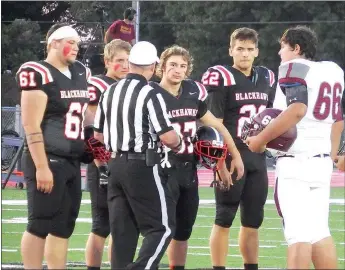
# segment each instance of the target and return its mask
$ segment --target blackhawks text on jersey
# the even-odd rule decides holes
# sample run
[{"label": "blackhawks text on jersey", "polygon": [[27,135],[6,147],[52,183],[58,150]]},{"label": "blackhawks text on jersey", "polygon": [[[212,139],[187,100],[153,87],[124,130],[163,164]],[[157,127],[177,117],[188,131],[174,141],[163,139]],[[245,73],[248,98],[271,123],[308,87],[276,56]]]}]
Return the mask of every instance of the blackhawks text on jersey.
[{"label": "blackhawks text on jersey", "polygon": [[192,140],[195,135],[197,127],[196,121],[204,116],[208,110],[205,101],[207,94],[206,88],[201,83],[188,79],[182,81],[179,95],[175,97],[156,83],[150,81],[150,85],[154,88],[160,90],[167,107],[167,112],[172,125],[177,133],[183,138],[183,141],[181,149],[177,154],[178,157],[184,160],[194,160],[194,149]]}]

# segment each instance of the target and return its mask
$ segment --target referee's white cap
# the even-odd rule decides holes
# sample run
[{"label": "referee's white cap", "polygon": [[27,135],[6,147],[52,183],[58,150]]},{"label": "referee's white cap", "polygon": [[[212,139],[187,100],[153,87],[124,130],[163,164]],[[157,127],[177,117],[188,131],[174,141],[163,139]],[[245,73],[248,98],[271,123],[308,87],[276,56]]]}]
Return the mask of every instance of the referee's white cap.
[{"label": "referee's white cap", "polygon": [[150,65],[156,62],[159,63],[159,58],[157,55],[157,50],[155,46],[151,43],[146,41],[140,41],[133,46],[130,52],[129,58],[129,62],[134,64],[137,65]]}]

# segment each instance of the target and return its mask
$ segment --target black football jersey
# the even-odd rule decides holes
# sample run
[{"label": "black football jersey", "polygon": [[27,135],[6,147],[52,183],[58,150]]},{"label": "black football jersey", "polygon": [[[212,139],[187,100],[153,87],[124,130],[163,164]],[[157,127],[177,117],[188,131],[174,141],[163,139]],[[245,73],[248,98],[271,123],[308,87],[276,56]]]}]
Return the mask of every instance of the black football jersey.
[{"label": "black football jersey", "polygon": [[261,66],[253,67],[252,74],[249,78],[238,70],[230,66],[224,66],[218,65],[209,68],[204,74],[202,78],[202,83],[206,86],[209,95],[207,101],[209,110],[218,118],[223,119],[223,123],[229,131],[238,147],[248,147],[240,140],[242,127],[245,121],[249,121],[251,117],[261,112],[267,107],[272,107],[275,95],[275,74],[270,70]]},{"label": "black football jersey", "polygon": [[95,75],[97,76],[92,76],[89,78],[88,91],[90,99],[89,104],[92,105],[97,105],[99,101],[100,97],[104,91],[106,91],[109,87],[111,85],[116,82],[116,80],[105,75]]},{"label": "black football jersey", "polygon": [[183,160],[193,160],[194,156],[194,149],[192,139],[195,135],[197,127],[196,121],[207,113],[207,105],[205,102],[207,95],[207,89],[200,83],[189,79],[182,81],[180,91],[178,96],[174,96],[160,86],[158,83],[150,82],[151,86],[160,91],[167,107],[167,112],[172,125],[177,133],[183,138],[182,148],[176,155]]},{"label": "black football jersey", "polygon": [[84,138],[83,129],[84,113],[88,107],[89,97],[87,87],[87,80],[91,75],[90,70],[81,63],[77,61],[70,65],[69,68],[71,75],[71,79],[50,64],[44,61],[35,62],[31,61],[23,64],[19,69],[16,75],[17,83],[21,91],[42,90],[48,97],[46,108],[41,125],[44,138],[45,148],[45,152],[65,157],[78,158],[84,153]]}]

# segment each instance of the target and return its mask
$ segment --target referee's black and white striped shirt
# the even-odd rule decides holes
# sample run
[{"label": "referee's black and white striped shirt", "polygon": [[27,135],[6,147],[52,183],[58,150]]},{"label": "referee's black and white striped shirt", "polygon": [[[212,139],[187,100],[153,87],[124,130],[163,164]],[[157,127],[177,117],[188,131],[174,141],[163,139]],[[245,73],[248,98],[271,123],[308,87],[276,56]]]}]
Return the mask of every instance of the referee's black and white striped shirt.
[{"label": "referee's black and white striped shirt", "polygon": [[125,78],[114,84],[102,94],[95,116],[94,125],[95,131],[103,133],[104,141],[106,148],[112,152],[124,151],[135,152],[144,152],[147,148],[151,148],[152,141],[157,141],[157,136],[167,132],[173,130],[166,110],[166,106],[165,102],[160,94],[148,84],[146,78],[141,75],[130,73]]}]

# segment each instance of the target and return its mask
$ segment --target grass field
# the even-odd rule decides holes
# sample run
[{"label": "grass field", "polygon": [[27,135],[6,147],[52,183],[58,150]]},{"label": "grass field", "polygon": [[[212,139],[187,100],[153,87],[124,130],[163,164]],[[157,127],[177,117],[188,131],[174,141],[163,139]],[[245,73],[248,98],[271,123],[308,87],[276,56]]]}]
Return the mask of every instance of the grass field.
[{"label": "grass field", "polygon": [[[27,199],[25,190],[4,189],[2,195],[2,268],[13,268],[20,265],[21,260],[20,253],[20,245],[21,237],[27,222],[27,214],[25,201],[15,201]],[[286,246],[283,235],[281,221],[277,214],[275,206],[272,202],[273,198],[273,188],[270,188],[268,199],[265,209],[265,219],[263,225],[260,230],[260,239],[259,264],[260,268],[285,268],[285,262]],[[215,206],[211,203],[201,203],[198,215],[192,236],[190,240],[186,267],[190,269],[211,267],[208,242],[209,237],[215,213]],[[80,213],[74,233],[70,240],[70,249],[68,255],[69,268],[79,265],[81,269],[84,262],[84,250],[86,242],[91,226],[90,202],[83,201],[80,211]],[[345,243],[345,234],[344,229],[345,219],[344,215],[345,209],[343,202],[339,204],[331,204],[330,211],[330,226],[332,234],[336,243],[338,255],[339,269],[345,269],[345,251],[344,247]],[[236,240],[240,224],[239,220],[238,214],[231,232],[230,249],[227,263],[227,267],[232,268],[243,268],[238,245]],[[212,188],[200,188],[200,198],[203,200],[214,199]],[[344,199],[344,187],[332,188],[331,195],[331,199]],[[83,200],[89,200],[89,192],[83,192]],[[106,253],[104,253],[105,268],[109,268]],[[167,265],[167,259],[165,255],[161,263]]]}]

